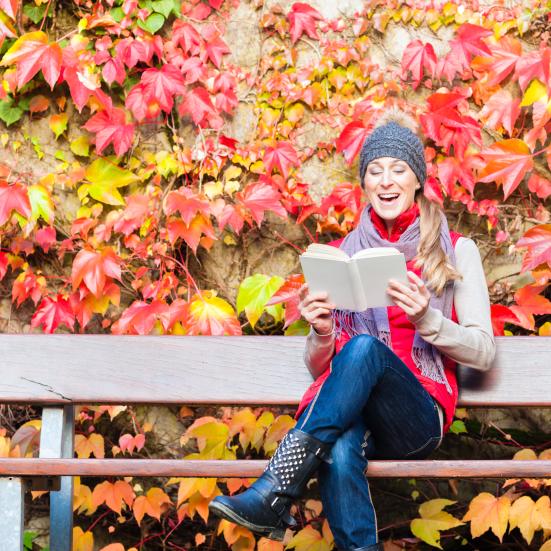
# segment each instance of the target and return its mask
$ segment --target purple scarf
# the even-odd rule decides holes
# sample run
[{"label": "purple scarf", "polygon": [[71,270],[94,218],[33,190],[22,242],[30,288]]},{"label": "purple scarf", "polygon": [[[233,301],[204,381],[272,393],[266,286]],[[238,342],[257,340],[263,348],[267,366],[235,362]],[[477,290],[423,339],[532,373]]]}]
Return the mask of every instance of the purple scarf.
[{"label": "purple scarf", "polygon": [[[358,226],[348,234],[339,247],[350,256],[361,250],[373,247],[394,247],[404,254],[407,262],[412,260],[417,253],[420,239],[420,220],[419,215],[402,234],[397,242],[391,242],[382,238],[378,231],[374,226],[370,215],[371,205],[367,205],[362,212]],[[343,330],[351,337],[361,334],[368,334],[376,337],[390,348],[391,340],[388,316],[386,307],[369,308],[362,312],[356,312],[348,310],[334,310],[333,315],[337,339]],[[416,330],[413,343],[412,359],[422,375],[446,386],[447,391],[451,394],[452,390],[446,378],[441,354],[439,350],[420,336]],[[454,282],[450,281],[446,285],[440,297],[431,292],[429,305],[441,311],[446,318],[450,318],[452,309],[454,289]],[[441,212],[441,226],[440,243],[450,262],[455,266],[456,260],[447,222],[445,215]]]}]

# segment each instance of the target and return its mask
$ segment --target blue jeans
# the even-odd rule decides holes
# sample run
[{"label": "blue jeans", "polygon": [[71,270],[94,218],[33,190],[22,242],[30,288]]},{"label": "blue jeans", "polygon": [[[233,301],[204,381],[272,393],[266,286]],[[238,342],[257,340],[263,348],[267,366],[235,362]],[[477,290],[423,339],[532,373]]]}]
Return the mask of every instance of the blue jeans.
[{"label": "blue jeans", "polygon": [[441,444],[441,429],[436,403],[410,370],[392,350],[376,338],[368,335],[360,335],[351,339],[332,360],[331,372],[312,401],[297,421],[296,427],[324,442],[333,444],[331,451],[332,463],[322,463],[317,475],[324,509],[338,549],[354,549],[377,543],[377,521],[365,472],[369,459],[423,459]]}]

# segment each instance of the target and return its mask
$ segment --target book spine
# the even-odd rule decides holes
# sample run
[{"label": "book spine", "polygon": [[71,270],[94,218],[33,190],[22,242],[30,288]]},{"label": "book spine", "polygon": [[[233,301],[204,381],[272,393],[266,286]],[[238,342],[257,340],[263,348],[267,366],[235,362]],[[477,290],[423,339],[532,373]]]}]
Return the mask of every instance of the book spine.
[{"label": "book spine", "polygon": [[367,302],[363,288],[362,282],[358,268],[355,259],[351,259],[348,263],[348,265],[350,272],[350,277],[352,284],[352,290],[354,297],[354,302],[357,306],[356,311],[364,311],[367,307]]}]

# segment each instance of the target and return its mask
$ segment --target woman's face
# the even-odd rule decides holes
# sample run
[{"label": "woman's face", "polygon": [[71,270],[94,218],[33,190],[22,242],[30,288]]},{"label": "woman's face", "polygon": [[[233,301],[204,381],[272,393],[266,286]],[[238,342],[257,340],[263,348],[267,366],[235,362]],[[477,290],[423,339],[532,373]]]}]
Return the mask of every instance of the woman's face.
[{"label": "woman's face", "polygon": [[391,228],[394,220],[413,205],[416,190],[421,187],[414,172],[405,161],[391,157],[382,157],[372,161],[368,164],[364,179],[364,188],[367,199],[379,216],[387,222],[387,227]]}]

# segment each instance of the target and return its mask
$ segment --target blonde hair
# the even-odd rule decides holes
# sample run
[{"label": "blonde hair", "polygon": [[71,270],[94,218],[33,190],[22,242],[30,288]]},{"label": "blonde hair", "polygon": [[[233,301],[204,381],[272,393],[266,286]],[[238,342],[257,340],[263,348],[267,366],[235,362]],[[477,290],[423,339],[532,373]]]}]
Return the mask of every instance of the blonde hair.
[{"label": "blonde hair", "polygon": [[[422,274],[427,284],[436,295],[440,297],[447,282],[462,279],[461,275],[450,262],[440,243],[441,219],[442,210],[438,204],[430,201],[425,197],[422,187],[416,191],[415,200],[420,210],[420,240],[418,250],[414,263],[415,268],[422,270]],[[392,121],[411,130],[421,141],[424,146],[424,139],[418,123],[414,117],[394,105],[387,109],[385,113],[379,117],[374,126],[376,128]]]}]

